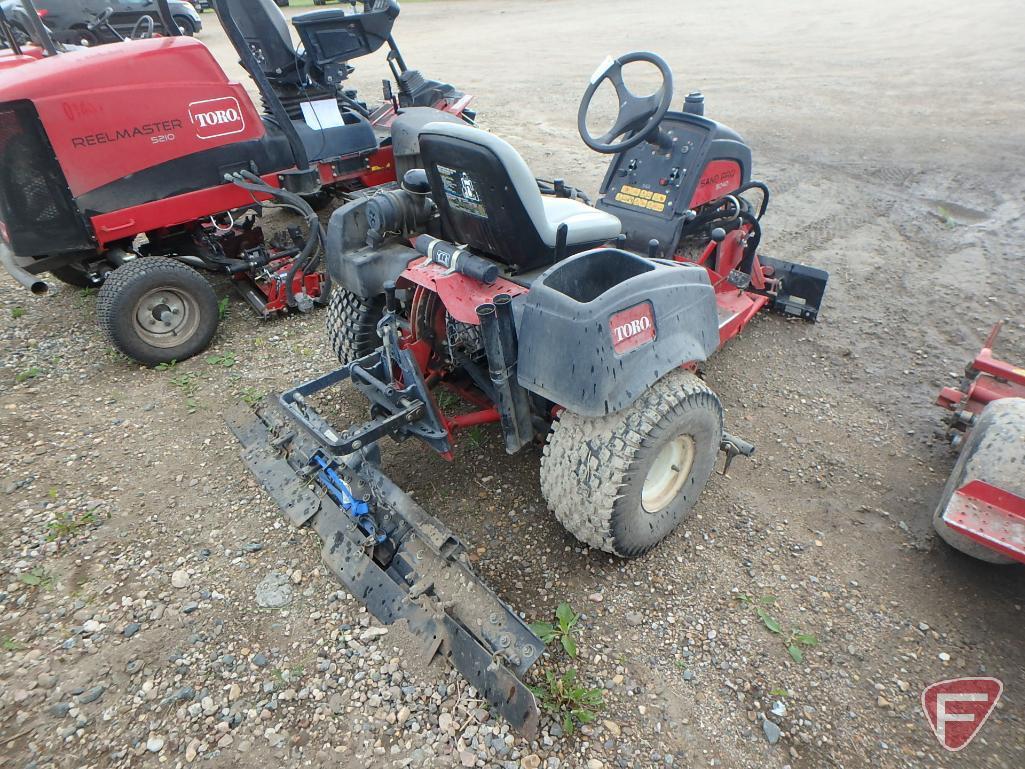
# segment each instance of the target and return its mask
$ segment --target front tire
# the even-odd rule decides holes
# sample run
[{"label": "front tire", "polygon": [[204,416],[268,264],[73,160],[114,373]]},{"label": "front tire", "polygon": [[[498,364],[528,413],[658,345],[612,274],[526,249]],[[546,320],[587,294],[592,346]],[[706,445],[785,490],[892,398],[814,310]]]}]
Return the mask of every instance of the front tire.
[{"label": "front tire", "polygon": [[344,365],[372,353],[380,344],[380,339],[377,333],[377,325],[384,315],[384,297],[363,298],[336,285],[332,289],[326,314],[327,333],[330,344],[340,362]]},{"label": "front tire", "polygon": [[592,547],[624,557],[635,557],[647,553],[676,528],[693,508],[714,467],[723,433],[723,409],[717,396],[692,373],[677,369],[664,376],[628,407],[608,416],[592,418],[564,411],[553,425],[541,459],[541,488],[551,510],[570,533]]},{"label": "front tire", "polygon": [[955,491],[972,480],[983,480],[1021,497],[1025,497],[1025,398],[1007,398],[992,402],[982,411],[958,457],[933,516],[933,528],[947,544],[973,558],[1000,565],[1013,564],[1017,561],[993,550],[949,527],[943,519],[943,514]]},{"label": "front tire", "polygon": [[99,322],[114,346],[122,353],[147,366],[183,360],[196,355],[208,346],[216,330],[219,318],[217,297],[209,283],[195,270],[170,258],[153,256],[137,258],[111,272],[98,294],[97,313]]}]

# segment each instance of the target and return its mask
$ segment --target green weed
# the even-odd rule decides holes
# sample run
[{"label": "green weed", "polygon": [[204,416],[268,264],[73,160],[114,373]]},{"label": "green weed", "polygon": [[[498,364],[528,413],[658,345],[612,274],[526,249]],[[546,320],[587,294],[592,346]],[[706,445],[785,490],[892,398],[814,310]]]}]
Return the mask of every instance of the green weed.
[{"label": "green weed", "polygon": [[263,397],[263,393],[257,388],[253,386],[248,386],[243,389],[241,395],[243,402],[252,407],[259,403]]},{"label": "green weed", "polygon": [[486,436],[483,427],[476,425],[471,427],[466,431],[464,440],[469,447],[473,449],[480,449],[484,444]]},{"label": "green weed", "polygon": [[89,511],[76,516],[71,513],[59,513],[47,526],[48,530],[47,541],[54,541],[73,537],[83,528],[90,526],[98,522],[95,512]]},{"label": "green weed", "polygon": [[570,657],[575,658],[578,652],[575,634],[575,628],[579,620],[579,615],[575,613],[568,603],[563,602],[559,604],[555,614],[555,622],[535,622],[530,625],[532,631],[547,645],[559,641],[562,647]]},{"label": "green weed", "polygon": [[14,381],[19,384],[38,377],[41,373],[41,369],[34,366],[17,373]]},{"label": "green weed", "polygon": [[529,687],[538,699],[542,709],[561,724],[565,734],[570,735],[577,724],[587,724],[593,722],[604,703],[601,689],[587,687],[579,683],[576,670],[570,667],[560,677],[551,671],[545,671],[545,684]]},{"label": "green weed", "polygon": [[798,629],[791,628],[789,632],[785,632],[783,626],[779,620],[768,611],[766,607],[775,604],[775,596],[768,595],[755,599],[741,593],[737,597],[744,606],[753,606],[756,614],[766,629],[781,640],[788,653],[795,662],[801,663],[804,658],[804,648],[818,645],[819,641],[815,635],[803,632]]},{"label": "green weed", "polygon": [[10,314],[12,319],[18,319],[24,316],[26,312],[25,309],[19,306],[11,308]]},{"label": "green weed", "polygon": [[49,590],[53,585],[54,582],[53,577],[40,566],[37,566],[30,571],[21,573],[18,578],[22,583],[31,587],[39,587],[45,590]]},{"label": "green weed", "polygon": [[235,354],[231,352],[224,353],[207,356],[206,360],[208,364],[228,368],[232,367],[237,363]]},{"label": "green weed", "polygon": [[218,316],[220,321],[224,321],[229,316],[230,310],[230,297],[224,297],[218,301]]}]

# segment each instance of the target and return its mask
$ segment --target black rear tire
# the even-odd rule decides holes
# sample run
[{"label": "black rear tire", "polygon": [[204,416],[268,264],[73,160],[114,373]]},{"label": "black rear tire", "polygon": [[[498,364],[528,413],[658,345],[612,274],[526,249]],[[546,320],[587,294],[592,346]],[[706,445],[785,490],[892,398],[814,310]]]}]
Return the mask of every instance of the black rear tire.
[{"label": "black rear tire", "polygon": [[943,519],[943,514],[955,491],[971,480],[985,481],[1021,497],[1025,497],[1025,398],[1006,398],[989,403],[979,416],[955,464],[933,515],[933,526],[939,537],[952,547],[974,558],[996,564],[1004,565],[1018,563],[1014,559],[997,552],[950,528]]},{"label": "black rear tire", "polygon": [[377,326],[384,314],[384,297],[363,298],[336,285],[332,289],[327,310],[327,331],[330,344],[340,362],[344,365],[372,353],[380,344],[380,339],[377,333]]},{"label": "black rear tire", "polygon": [[208,346],[216,330],[219,318],[217,297],[209,283],[195,270],[171,258],[152,256],[132,260],[111,272],[98,294],[97,315],[100,324],[114,346],[125,355],[147,366],[184,360],[197,354]]},{"label": "black rear tire", "polygon": [[91,278],[89,272],[80,265],[76,264],[69,264],[62,267],[55,268],[49,271],[55,278],[65,284],[78,288],[96,288],[103,284],[103,280],[95,281]]},{"label": "black rear tire", "polygon": [[636,557],[648,552],[673,531],[692,510],[713,469],[723,434],[723,409],[717,396],[693,374],[677,368],[659,380],[626,409],[603,417],[586,417],[565,410],[553,424],[543,455],[540,474],[542,492],[555,516],[571,534],[589,546],[624,557]]}]

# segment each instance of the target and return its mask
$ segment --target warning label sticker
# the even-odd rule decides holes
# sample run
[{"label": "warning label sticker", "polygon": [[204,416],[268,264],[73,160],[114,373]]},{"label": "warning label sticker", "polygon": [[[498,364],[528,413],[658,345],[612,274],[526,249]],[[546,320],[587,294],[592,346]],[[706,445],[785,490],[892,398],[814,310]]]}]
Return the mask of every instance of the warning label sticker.
[{"label": "warning label sticker", "polygon": [[667,195],[638,188],[628,185],[623,185],[615,196],[615,200],[621,203],[659,212],[665,211]]},{"label": "warning label sticker", "polygon": [[487,212],[481,200],[479,189],[479,184],[468,172],[437,165],[436,167],[442,179],[446,197],[450,205],[457,210],[479,218],[488,219]]}]

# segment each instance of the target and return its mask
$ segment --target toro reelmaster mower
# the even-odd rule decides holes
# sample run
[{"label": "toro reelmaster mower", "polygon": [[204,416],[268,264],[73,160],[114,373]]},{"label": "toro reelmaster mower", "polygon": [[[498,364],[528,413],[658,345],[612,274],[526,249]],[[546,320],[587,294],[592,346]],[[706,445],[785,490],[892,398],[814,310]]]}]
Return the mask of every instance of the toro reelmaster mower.
[{"label": "toro reelmaster mower", "polygon": [[[326,302],[329,284],[319,264],[323,232],[314,208],[391,180],[420,162],[416,154],[416,131],[431,121],[469,119],[468,97],[407,67],[390,33],[400,8],[395,0],[367,0],[358,14],[335,8],[297,15],[292,21],[304,48],[294,48],[287,23],[272,0],[217,0],[214,4],[223,26],[264,102],[258,108],[241,83],[230,81],[205,45],[186,36],[158,37],[90,49],[54,42],[29,0],[23,0],[35,45],[20,45],[0,12],[0,28],[10,48],[0,58],[0,233],[7,246],[0,257],[7,270],[33,293],[45,293],[44,271],[77,287],[99,287],[97,316],[116,348],[148,365],[190,357],[208,346],[219,320],[216,294],[197,269],[225,275],[261,317]],[[386,45],[395,87],[387,79],[383,104],[371,110],[344,82],[353,69],[348,62]],[[257,219],[266,200],[293,209],[305,217],[305,232],[297,226],[266,240]],[[177,32],[165,0],[157,1],[163,28]]]},{"label": "toro reelmaster mower", "polygon": [[[586,90],[578,116],[584,143],[612,158],[595,206],[561,181],[538,181],[515,149],[498,137],[466,125],[430,123],[418,132],[424,168],[405,173],[400,189],[384,188],[334,211],[327,232],[326,262],[334,283],[327,330],[343,367],[230,417],[246,462],[295,525],[313,524],[324,541],[323,557],[336,576],[385,624],[402,619],[423,642],[428,658],[443,654],[516,727],[531,734],[539,723],[536,702],[521,678],[544,648],[528,627],[471,572],[464,547],[450,531],[392,483],[379,469],[379,439],[416,437],[449,459],[459,428],[499,422],[507,453],[544,441],[540,486],[553,513],[574,536],[591,546],[623,557],[642,556],[669,534],[694,506],[722,450],[727,460],[755,448],[725,432],[721,402],[696,374],[696,368],[765,307],[814,321],[828,280],[826,273],[758,253],[768,188],[751,178],[751,151],[735,132],[704,116],[701,94],[688,95],[683,111],[671,111],[672,74],[664,61],[651,53],[634,53],[602,64]],[[330,425],[315,401],[318,393],[349,381],[370,400],[369,421],[342,429]],[[616,91],[619,111],[613,128],[596,139],[586,127],[589,108],[597,89],[608,81]],[[636,61],[657,67],[662,85],[650,96],[636,97],[623,82],[623,67]],[[448,388],[474,408],[468,413],[446,413],[433,393]]]},{"label": "toro reelmaster mower", "polygon": [[1003,323],[996,323],[978,355],[967,367],[959,388],[944,387],[936,403],[947,410],[948,438],[960,454],[933,515],[933,525],[940,537],[953,547],[970,556],[997,564],[1025,563],[1025,369],[993,357],[993,347]]}]

